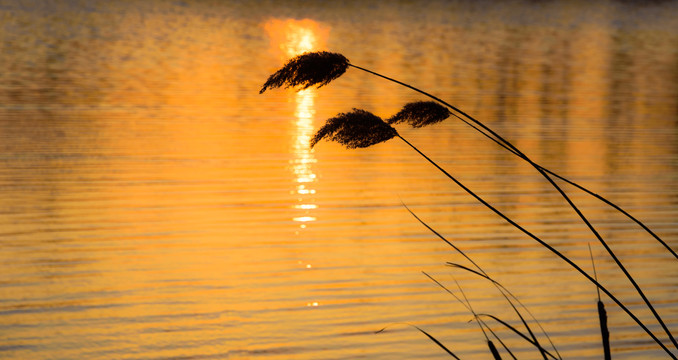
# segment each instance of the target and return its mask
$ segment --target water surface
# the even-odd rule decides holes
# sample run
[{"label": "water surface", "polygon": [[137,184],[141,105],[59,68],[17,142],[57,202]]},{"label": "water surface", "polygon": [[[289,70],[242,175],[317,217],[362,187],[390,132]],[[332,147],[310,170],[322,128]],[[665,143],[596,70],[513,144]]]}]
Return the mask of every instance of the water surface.
[{"label": "water surface", "polygon": [[[266,77],[297,52],[326,49],[341,52],[354,63],[426,89],[490,125],[541,164],[567,176],[623,206],[678,250],[678,128],[678,24],[676,3],[580,2],[343,2],[339,3],[160,1],[0,2],[0,358],[18,359],[438,359],[447,354],[405,322],[428,330],[464,359],[488,358],[484,337],[465,307],[421,273],[426,272],[457,293],[455,278],[477,312],[487,312],[518,323],[509,306],[491,285],[471,274],[445,267],[447,261],[467,263],[405,211],[403,202],[524,301],[546,329],[564,358],[601,359],[595,288],[556,257],[473,200],[398,139],[366,149],[347,150],[326,141],[309,150],[308,139],[325,119],[357,107],[385,117],[423,96],[354,69],[326,87],[304,91],[278,90],[257,94]],[[451,120],[433,127],[414,130],[398,126],[401,134],[479,194],[590,271],[589,243],[592,247],[599,278],[664,340],[661,330],[595,238],[540,175],[462,123]],[[678,262],[640,228],[588,195],[564,186],[636,278],[675,334],[678,330]],[[667,358],[660,348],[606,298],[614,359]],[[526,343],[496,324],[489,323],[520,359],[541,358]]]}]

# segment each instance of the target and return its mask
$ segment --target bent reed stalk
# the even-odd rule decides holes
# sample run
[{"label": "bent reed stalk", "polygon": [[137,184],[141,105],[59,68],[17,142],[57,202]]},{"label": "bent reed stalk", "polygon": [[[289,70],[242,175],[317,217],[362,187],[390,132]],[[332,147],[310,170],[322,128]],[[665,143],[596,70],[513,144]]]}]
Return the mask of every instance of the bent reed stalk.
[{"label": "bent reed stalk", "polygon": [[[269,88],[282,87],[294,87],[307,88],[314,85],[323,86],[342,75],[348,67],[353,67],[409,88],[428,97],[452,110],[433,116],[433,119],[420,119],[421,113],[428,114],[435,111],[423,111],[412,115],[418,122],[410,121],[413,127],[419,127],[442,120],[451,114],[532,166],[553,186],[591,231],[632,284],[673,344],[678,348],[678,344],[666,325],[636,282],[598,232],[568,196],[550,176],[556,177],[603,201],[638,224],[664,246],[678,260],[678,255],[662,240],[646,226],[627,212],[603,197],[537,164],[504,138],[479,121],[448,103],[430,94],[412,86],[367,69],[352,64],[341,54],[325,52],[303,54],[294,58],[269,78],[262,88],[260,94]],[[460,182],[413,145],[398,134],[396,130],[380,118],[362,110],[355,109],[352,113],[345,113],[331,119],[316,133],[311,142],[311,147],[324,138],[338,142],[350,148],[367,147],[393,138],[398,137],[479,202],[565,261],[601,290],[621,308],[673,359],[678,359],[636,316],[602,285],[567,257],[499,211]],[[399,122],[398,114],[387,121],[391,123]],[[405,107],[404,113],[413,113]]]},{"label": "bent reed stalk", "polygon": [[[400,81],[362,67],[354,65],[349,63],[348,66],[369,73],[413,90],[438,102],[446,106],[467,118],[465,119],[452,112],[452,115],[496,143],[503,148],[524,160],[528,161],[525,155],[505,139],[479,121],[452,105],[433,95],[422,90]],[[641,221],[633,216],[622,208],[599,194],[597,194],[583,186],[560,175],[536,163],[530,161],[530,164],[537,167],[545,172],[562,180],[597,198],[621,213],[633,221],[641,227],[654,238],[678,260],[678,254],[662,239]],[[413,125],[413,127],[422,127],[418,126]]]},{"label": "bent reed stalk", "polygon": [[[391,78],[365,68],[350,64],[347,65],[404,86],[422,94],[448,107],[454,111],[460,114],[487,132],[486,136],[492,135],[500,144],[504,144],[506,149],[510,149],[512,153],[527,162],[537,170],[557,191],[575,212],[589,229],[605,249],[613,260],[624,274],[649,309],[672,343],[678,350],[678,343],[659,314],[649,300],[638,284],[599,233],[569,197],[540,166],[535,163],[510,142],[479,121],[452,105],[433,95],[410,85]],[[479,130],[475,126],[474,129]]]},{"label": "bent reed stalk", "polygon": [[[460,285],[455,281],[465,300],[461,300],[458,296],[437,280],[427,273],[422,271],[423,274],[444,290],[451,295],[469,311],[473,314],[474,318],[479,325],[489,346],[491,347],[489,338],[487,336],[483,327],[487,328],[512,358],[516,358],[507,346],[484,320],[481,316],[487,317],[486,314],[477,314],[472,308]],[[500,323],[538,349],[546,360],[547,360],[547,355],[556,360],[562,360],[562,358],[553,345],[555,351],[558,356],[555,356],[541,346],[535,338],[532,339],[508,323],[493,316]],[[523,318],[507,297],[503,294],[504,296],[513,307],[521,318],[524,324],[525,323]],[[533,335],[530,331],[530,335],[533,336]],[[529,326],[527,326],[529,331]],[[549,336],[545,333],[547,337]]]},{"label": "bent reed stalk", "polygon": [[490,204],[451,175],[417,148],[399,135],[397,136],[428,161],[470,195],[486,207],[501,217],[510,224],[555,254],[567,263],[600,289],[635,321],[652,339],[674,359],[678,359],[675,355],[672,354],[669,350],[632,312],[605,287],[583,270],[583,269],[556,249],[532,233],[521,226]]}]

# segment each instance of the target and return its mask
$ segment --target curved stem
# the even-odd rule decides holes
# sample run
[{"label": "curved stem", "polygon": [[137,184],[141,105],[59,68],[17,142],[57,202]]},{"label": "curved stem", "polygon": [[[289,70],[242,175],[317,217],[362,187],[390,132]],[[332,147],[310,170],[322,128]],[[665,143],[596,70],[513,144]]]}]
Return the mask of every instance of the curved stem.
[{"label": "curved stem", "polygon": [[[476,314],[471,305],[463,290],[455,278],[456,284],[465,299],[462,300],[445,286],[426,272],[422,271],[423,274],[451,295],[467,309],[471,313],[478,324],[489,345],[491,342],[485,331],[484,327],[500,342],[505,349],[512,357],[513,359],[517,359],[510,350],[492,329]],[[509,328],[513,330],[524,338],[531,342],[531,343],[542,351],[548,352],[542,348],[539,344],[528,339],[525,335],[521,333],[513,327],[509,325]],[[558,359],[552,355],[549,353],[554,359]]]},{"label": "curved stem", "polygon": [[547,334],[536,319],[522,302],[506,288],[498,282],[491,278],[480,268],[480,272],[458,264],[448,262],[447,265],[465,270],[481,277],[489,281],[497,288],[514,310],[527,329],[534,342],[546,360],[546,355],[545,351],[539,344],[535,336],[518,310],[509,297],[514,298],[520,306],[524,308],[537,323],[546,336],[561,360],[560,355]]},{"label": "curved stem", "polygon": [[[678,260],[678,254],[664,241],[655,233],[641,221],[633,216],[622,208],[604,197],[590,190],[583,186],[560,175],[536,163],[533,163],[547,173],[581,190],[598,199],[623,214],[638,225],[654,238]],[[511,152],[515,155],[522,158],[522,155],[483,131],[467,120],[462,118],[455,114],[451,114],[458,119],[482,134],[483,135],[505,149]]]},{"label": "curved stem", "polygon": [[553,180],[549,175],[527,157],[524,158],[543,175],[561,195],[579,216],[603,246],[611,257],[622,271],[631,283],[652,313],[676,348],[678,349],[678,343],[656,310],[635,280],[631,275],[626,268],[603,239],[593,226],[578,208],[565,193]]},{"label": "curved stem", "polygon": [[609,291],[580,267],[556,249],[551,246],[532,233],[521,226],[476,194],[432,160],[417,148],[401,136],[397,135],[400,139],[413,149],[470,195],[496,214],[501,217],[510,224],[555,254],[579,272],[602,291],[623,310],[672,358],[678,360],[660,340],[623,304]]},{"label": "curved stem", "polygon": [[[604,202],[620,212],[639,225],[665,247],[677,260],[678,254],[664,241],[655,233],[642,222],[620,207],[602,196],[597,194],[582,186],[538,164],[533,163],[546,172],[572,185]],[[443,104],[462,115],[467,117],[477,123],[481,123],[459,109],[433,95],[407,84],[372,71],[349,63],[350,66],[409,88]],[[453,113],[453,115],[482,134],[514,154],[519,157],[524,158],[523,154],[507,144],[505,139],[501,138],[501,141],[489,135],[465,119],[462,118]],[[486,128],[493,136],[499,136],[493,131],[482,124],[482,128]]]},{"label": "curved stem", "polygon": [[[666,333],[672,343],[678,348],[678,344],[668,328],[640,287],[611,249],[595,229],[572,201],[552,179],[547,173],[547,170],[535,163],[507,141],[502,138],[494,132],[478,121],[464,114],[468,118],[489,131],[503,142],[497,141],[479,129],[460,118],[460,119],[496,142],[500,145],[529,163],[542,174],[542,176],[548,180],[580,217],[589,228],[606,250],[634,287],[643,300]],[[663,241],[659,240],[672,254],[676,254]],[[604,199],[591,191],[590,193],[599,198]],[[572,183],[560,176],[554,175],[570,183]],[[633,220],[640,223],[630,215],[627,215]],[[654,233],[650,231],[652,235],[658,238]],[[616,205],[612,204],[614,208],[618,208]],[[641,226],[645,227],[641,222]]]},{"label": "curved stem", "polygon": [[361,67],[350,64],[348,65],[407,87],[431,98],[437,101],[462,115],[486,131],[508,147],[513,150],[512,152],[527,162],[537,170],[561,195],[582,220],[585,224],[599,241],[636,290],[674,345],[678,350],[678,343],[663,320],[635,280],[627,270],[608,245],[584,215],[565,193],[542,168],[535,163],[507,140],[479,121],[450,104],[437,97],[407,84]]}]

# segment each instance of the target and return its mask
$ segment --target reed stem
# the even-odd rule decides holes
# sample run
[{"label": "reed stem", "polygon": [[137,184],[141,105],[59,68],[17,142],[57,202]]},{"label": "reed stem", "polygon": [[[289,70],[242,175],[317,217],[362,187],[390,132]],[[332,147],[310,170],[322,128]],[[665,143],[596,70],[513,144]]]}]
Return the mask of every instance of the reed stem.
[{"label": "reed stem", "polygon": [[[604,360],[611,360],[611,352],[609,340],[609,329],[607,323],[607,315],[604,304],[601,299],[600,293],[600,289],[596,288],[598,297],[597,306],[599,318],[599,322],[601,330],[601,335],[604,353]],[[595,279],[598,280],[597,273],[593,256],[590,244],[588,246],[593,270]]]},{"label": "reed stem", "polygon": [[[655,233],[641,221],[616,204],[604,197],[575,182],[564,177],[536,163],[533,163],[544,171],[553,176],[585,192],[610,206],[624,215],[638,225],[656,240],[678,260],[678,254],[664,241]],[[511,152],[516,156],[521,157],[519,153],[504,144],[486,133],[467,120],[462,118],[455,114],[451,114],[486,137],[505,149]]]}]

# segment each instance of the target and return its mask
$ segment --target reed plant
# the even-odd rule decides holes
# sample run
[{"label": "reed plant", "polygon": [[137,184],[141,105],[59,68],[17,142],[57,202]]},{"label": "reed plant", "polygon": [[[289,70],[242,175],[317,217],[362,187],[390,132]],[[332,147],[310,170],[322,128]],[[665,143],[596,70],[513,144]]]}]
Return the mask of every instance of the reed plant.
[{"label": "reed plant", "polygon": [[[354,109],[331,118],[316,132],[310,143],[311,148],[322,140],[336,141],[348,148],[365,148],[397,137],[476,200],[517,229],[559,257],[594,285],[621,309],[672,359],[678,359],[668,346],[653,333],[644,322],[601,283],[564,254],[522,226],[477,194],[399,134],[393,125],[404,123],[416,128],[427,126],[454,117],[472,128],[499,146],[530,165],[549,183],[588,228],[594,237],[605,249],[610,257],[635,289],[645,305],[650,311],[673,347],[678,350],[678,343],[663,319],[637,282],[601,235],[564,190],[555,180],[560,180],[598,199],[625,216],[643,229],[665,248],[668,254],[678,260],[678,254],[663,240],[644,223],[613,202],[581,185],[535,162],[504,137],[483,123],[454,106],[433,95],[415,87],[363,67],[352,64],[347,58],[340,54],[322,51],[307,53],[291,59],[280,69],[269,77],[259,92],[281,87],[286,88],[304,89],[314,86],[320,87],[343,75],[350,68],[357,69],[408,88],[428,97],[431,101],[421,101],[405,104],[401,111],[386,119],[361,109]],[[472,261],[475,269],[452,263],[447,264],[453,267],[474,273],[488,280],[497,287],[519,316],[528,333],[524,334],[508,323],[490,314],[478,314],[473,311],[468,300],[463,301],[455,295],[459,301],[471,311],[482,330],[486,325],[481,318],[490,318],[518,333],[536,347],[545,359],[549,357],[558,358],[543,348],[513,301],[518,300]],[[605,309],[599,296],[598,308],[606,359],[609,358],[609,334]],[[411,214],[437,236],[452,246],[465,257],[470,260],[464,253],[425,223],[408,208]],[[489,350],[495,358],[499,358],[499,352],[486,334]],[[429,334],[416,327],[447,351],[452,353]],[[453,293],[436,281],[446,291]],[[504,347],[510,355],[510,350]]]}]

